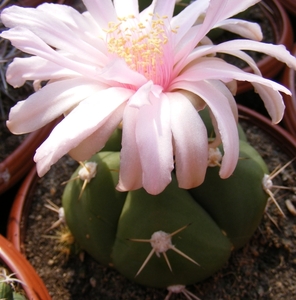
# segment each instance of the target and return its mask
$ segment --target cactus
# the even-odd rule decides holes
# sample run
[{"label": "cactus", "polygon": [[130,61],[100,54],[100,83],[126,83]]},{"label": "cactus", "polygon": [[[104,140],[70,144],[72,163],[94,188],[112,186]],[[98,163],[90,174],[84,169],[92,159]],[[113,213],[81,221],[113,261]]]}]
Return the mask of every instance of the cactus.
[{"label": "cactus", "polygon": [[[67,224],[81,247],[102,264],[113,266],[128,278],[142,285],[165,288],[177,285],[189,285],[205,279],[221,268],[227,261],[232,251],[241,247],[249,240],[259,223],[265,208],[268,196],[262,187],[262,179],[269,170],[256,150],[245,141],[244,135],[240,128],[242,138],[240,142],[240,159],[233,175],[226,179],[219,178],[219,166],[209,167],[203,184],[196,188],[188,190],[179,189],[174,173],[172,175],[172,181],[160,195],[150,195],[143,189],[123,193],[116,190],[119,173],[120,154],[118,150],[119,140],[114,139],[103,149],[108,151],[103,151],[93,156],[90,161],[97,163],[97,174],[89,182],[81,193],[83,182],[77,179],[69,181],[65,189],[62,200]],[[76,178],[82,167],[79,167],[71,178]]]},{"label": "cactus", "polygon": [[27,299],[22,293],[18,291],[17,287],[17,283],[21,283],[21,281],[17,279],[12,277],[15,274],[12,274],[8,275],[6,269],[1,267],[0,280],[0,299],[7,300],[25,300]]}]

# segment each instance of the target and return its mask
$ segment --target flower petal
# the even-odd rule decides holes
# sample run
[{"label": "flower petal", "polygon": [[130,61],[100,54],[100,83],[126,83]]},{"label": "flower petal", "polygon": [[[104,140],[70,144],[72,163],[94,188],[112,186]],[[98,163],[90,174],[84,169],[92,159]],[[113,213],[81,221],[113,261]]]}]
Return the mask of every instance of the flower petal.
[{"label": "flower petal", "polygon": [[[78,37],[76,34],[77,30],[73,31],[62,21],[54,16],[40,9],[28,8],[24,8],[17,6],[12,6],[2,11],[1,18],[6,27],[12,28],[20,26],[29,30],[44,41],[47,44],[57,49],[61,49],[74,54],[78,57],[82,57],[86,61],[98,64],[98,62],[106,60],[106,55],[99,51],[79,37],[79,42],[77,42]],[[44,5],[48,10],[56,5]],[[88,52],[88,56],[84,54]]]},{"label": "flower petal", "polygon": [[113,4],[111,0],[103,0],[105,1],[97,0],[82,0],[85,5],[89,13],[91,14],[93,18],[102,29],[107,29],[108,27],[108,23],[110,22],[114,22],[118,21],[115,10]]},{"label": "flower petal", "polygon": [[132,15],[137,16],[139,13],[139,9],[138,0],[124,0],[126,1],[118,0],[113,0],[116,13],[119,18],[130,16]]},{"label": "flower petal", "polygon": [[201,28],[197,35],[195,42],[197,42],[213,28],[216,24],[237,14],[245,10],[251,6],[261,1],[262,0],[246,0],[242,1],[232,0],[211,0],[209,7],[206,13],[204,21]]},{"label": "flower petal", "polygon": [[208,154],[208,140],[206,128],[198,113],[191,103],[187,98],[180,93],[176,92],[172,93],[166,93],[170,101],[171,113],[171,127],[173,135],[174,153],[175,156],[176,172],[179,187],[187,189],[195,187],[199,185],[203,182],[207,168]]},{"label": "flower petal", "polygon": [[166,186],[171,182],[171,172],[174,168],[172,142],[172,135],[170,125],[170,107],[168,97],[162,93],[158,99],[150,92],[150,99],[151,105],[142,106],[139,110],[136,131],[136,139],[139,151],[143,173],[143,186],[146,191],[151,194],[158,194],[163,191]]},{"label": "flower petal", "polygon": [[122,121],[122,117],[124,110],[126,104],[124,103],[119,106],[108,116],[106,118],[100,127],[81,142],[78,146],[74,148],[69,151],[69,155],[73,158],[78,161],[83,161],[88,159],[94,154],[102,149],[114,131],[118,126],[118,124]]},{"label": "flower petal", "polygon": [[81,103],[75,108],[55,127],[50,135],[47,139],[37,150],[34,159],[37,164],[38,175],[42,176],[47,172],[52,164],[53,164],[64,155],[76,147],[108,121],[116,110],[132,95],[132,91],[121,88],[110,88],[101,91]]},{"label": "flower petal", "polygon": [[70,59],[58,51],[56,51],[49,46],[42,40],[28,29],[20,27],[16,27],[7,31],[3,31],[0,35],[2,37],[11,40],[12,45],[24,52],[30,54],[38,56],[46,60],[48,60],[64,68],[67,68],[87,77],[97,79],[98,75],[97,66],[90,65],[80,62],[76,60]]},{"label": "flower petal", "polygon": [[[210,1],[208,0],[199,0],[193,2],[181,11],[178,15],[173,17],[170,23],[172,29],[173,28],[177,28],[176,36],[174,39],[176,46],[178,43],[191,28],[199,17],[205,12],[208,6]],[[184,48],[184,43],[183,46]]]},{"label": "flower petal", "polygon": [[258,93],[263,101],[266,109],[269,114],[271,117],[273,123],[279,123],[282,119],[284,114],[285,108],[285,106],[282,95],[277,91],[269,87],[260,85],[261,84],[253,83],[254,88],[256,93]]},{"label": "flower petal", "polygon": [[155,3],[154,10],[154,14],[158,15],[162,17],[162,16],[166,16],[170,19],[172,18],[175,6],[175,1],[169,0],[156,0]]},{"label": "flower petal", "polygon": [[8,128],[15,134],[21,134],[34,131],[42,127],[63,114],[63,113],[76,106],[81,101],[91,96],[107,86],[102,85],[97,82],[92,81],[81,78],[75,78],[73,79],[63,80],[51,83],[47,85],[27,98],[26,100],[20,101],[11,109],[7,123]]},{"label": "flower petal", "polygon": [[245,38],[260,41],[262,40],[263,36],[260,25],[259,24],[243,20],[237,19],[228,19],[220,22],[216,24],[215,28],[219,27],[220,28],[237,34]]},{"label": "flower petal", "polygon": [[204,36],[213,28],[217,25],[216,24],[244,10],[260,1],[261,0],[247,0],[243,1],[231,0],[223,0],[225,1],[217,0],[211,0],[208,8],[206,12],[204,21],[200,26],[196,27],[196,33],[193,39],[191,39],[189,44],[187,45],[186,50],[187,50],[184,54],[182,62],[199,43]]},{"label": "flower petal", "polygon": [[209,81],[191,82],[187,82],[186,81],[178,83],[178,88],[182,89],[187,90],[198,95],[206,102],[214,116],[217,122],[218,129],[222,140],[224,150],[224,154],[221,166],[220,173],[220,178],[226,178],[230,176],[233,172],[236,166],[239,152],[238,133],[236,122],[228,100],[222,92],[214,85]]},{"label": "flower petal", "polygon": [[135,129],[137,125],[138,114],[139,110],[137,108],[127,105],[124,112],[123,117],[123,124],[122,147],[120,157],[120,166],[119,181],[117,186],[117,190],[122,191],[128,191],[137,189],[142,187],[142,168],[140,158],[139,151],[136,139]]},{"label": "flower petal", "polygon": [[6,79],[9,84],[16,88],[21,86],[28,80],[36,80],[45,81],[54,79],[54,80],[67,78],[68,77],[79,76],[79,74],[68,69],[63,68],[56,64],[42,58],[35,56],[31,57],[15,58],[12,63],[8,67],[6,75]]},{"label": "flower petal", "polygon": [[194,81],[214,79],[220,80],[224,82],[228,82],[234,79],[241,81],[248,81],[252,83],[256,83],[273,88],[275,90],[281,91],[289,95],[290,91],[283,86],[271,80],[266,79],[260,76],[246,72],[233,65],[229,64],[223,60],[215,57],[208,58],[200,58],[197,63],[191,63],[184,71],[180,76],[175,79],[170,87],[172,91],[175,87],[175,83],[178,81]]},{"label": "flower petal", "polygon": [[115,83],[116,82],[120,84],[123,84],[131,86],[135,89],[135,87],[139,87],[146,83],[147,79],[141,74],[129,68],[125,61],[122,59],[114,59],[113,61],[104,68],[102,70],[99,75],[107,81],[111,83]]},{"label": "flower petal", "polygon": [[183,66],[190,64],[194,60],[198,58],[218,52],[223,53],[227,53],[232,55],[238,50],[246,50],[260,52],[272,56],[285,63],[291,68],[296,69],[296,58],[292,55],[290,53],[283,45],[276,45],[255,41],[239,39],[229,41],[216,45],[209,45],[198,47],[189,55],[184,62]]}]

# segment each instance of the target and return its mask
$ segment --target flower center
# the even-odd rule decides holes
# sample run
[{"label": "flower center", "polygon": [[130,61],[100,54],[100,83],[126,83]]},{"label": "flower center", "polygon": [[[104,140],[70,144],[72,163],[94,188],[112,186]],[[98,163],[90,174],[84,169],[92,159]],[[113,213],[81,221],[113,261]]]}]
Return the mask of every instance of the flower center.
[{"label": "flower center", "polygon": [[120,18],[118,22],[109,22],[107,33],[108,52],[114,54],[117,56],[124,59],[131,69],[140,73],[150,80],[157,84],[163,85],[164,68],[167,76],[168,69],[172,68],[172,63],[168,64],[168,59],[165,54],[169,43],[168,43],[171,32],[175,32],[175,30],[168,30],[167,21],[166,23],[167,17],[151,14],[152,19],[147,19],[143,22],[139,22],[133,15],[124,18]]}]

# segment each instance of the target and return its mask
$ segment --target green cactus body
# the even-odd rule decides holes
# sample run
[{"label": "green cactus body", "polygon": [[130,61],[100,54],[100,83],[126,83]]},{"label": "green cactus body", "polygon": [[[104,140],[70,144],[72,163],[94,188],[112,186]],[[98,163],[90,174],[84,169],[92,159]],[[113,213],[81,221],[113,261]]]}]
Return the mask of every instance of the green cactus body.
[{"label": "green cactus body", "polygon": [[13,300],[13,290],[9,283],[5,282],[0,282],[0,299],[11,300]]},{"label": "green cactus body", "polygon": [[17,292],[13,292],[13,300],[27,300],[27,297],[22,294]]},{"label": "green cactus body", "polygon": [[[232,250],[245,244],[256,228],[261,218],[267,200],[267,196],[262,189],[262,178],[267,169],[259,154],[249,145],[241,140],[240,147],[240,159],[233,175],[228,179],[221,179],[218,175],[219,167],[209,167],[205,181],[200,187],[188,190],[178,188],[174,173],[172,182],[161,194],[154,196],[147,193],[142,189],[125,193],[118,192],[115,188],[118,181],[119,159],[119,152],[100,152],[89,160],[98,162],[96,177],[87,184],[79,200],[79,196],[83,182],[77,179],[68,183],[63,196],[63,203],[67,224],[80,246],[101,263],[108,265],[112,265],[128,278],[144,285],[158,287],[166,287],[177,284],[188,285],[202,280],[214,273],[226,263]],[[152,253],[150,258],[144,262],[153,249],[150,242],[153,233],[160,231],[170,234],[188,224],[192,224],[171,237],[172,247],[164,253]],[[176,249],[186,256],[177,253]],[[73,176],[77,176],[77,171]]]},{"label": "green cactus body", "polygon": [[[119,152],[103,152],[99,155],[95,155],[91,160],[97,162],[98,174],[87,185],[80,199],[78,199],[82,186],[80,180],[75,180],[67,184],[64,192],[63,201],[63,206],[65,210],[67,223],[79,244],[82,248],[87,250],[91,255],[104,264],[108,264],[112,263],[110,256],[113,246],[117,229],[117,223],[123,207],[126,196],[126,193],[119,193],[114,187],[118,179],[119,157]],[[73,178],[77,177],[78,170],[73,174]]]},{"label": "green cactus body", "polygon": [[200,186],[189,191],[192,195],[205,210],[209,213],[219,226],[228,236],[235,248],[241,247],[248,241],[259,224],[265,207],[268,196],[264,191],[262,187],[262,181],[264,174],[268,173],[267,167],[258,152],[246,142],[240,140],[240,159],[234,172],[227,180],[221,180],[219,176],[219,167],[214,167],[208,168],[204,183]]}]

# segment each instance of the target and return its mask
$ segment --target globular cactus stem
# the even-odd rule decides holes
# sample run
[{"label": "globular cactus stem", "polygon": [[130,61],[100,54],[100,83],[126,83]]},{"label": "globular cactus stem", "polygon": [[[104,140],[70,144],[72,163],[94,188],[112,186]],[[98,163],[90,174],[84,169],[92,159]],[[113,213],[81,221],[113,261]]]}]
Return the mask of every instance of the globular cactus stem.
[{"label": "globular cactus stem", "polygon": [[261,220],[268,196],[262,185],[263,175],[268,173],[267,167],[257,151],[245,141],[240,140],[240,157],[236,170],[228,179],[220,179],[219,174],[220,155],[224,149],[213,149],[215,159],[211,159],[213,166],[208,168],[204,183],[196,188],[188,190],[180,189],[174,174],[171,184],[159,195],[150,195],[143,189],[123,193],[116,190],[119,174],[120,152],[104,151],[93,156],[90,160],[96,164],[97,174],[84,186],[83,180],[76,179],[82,167],[78,168],[66,186],[62,200],[67,224],[80,246],[101,263],[114,267],[128,278],[144,285],[158,287],[184,286],[198,282],[208,277],[221,268],[227,261],[232,251],[241,247],[249,240]]}]

